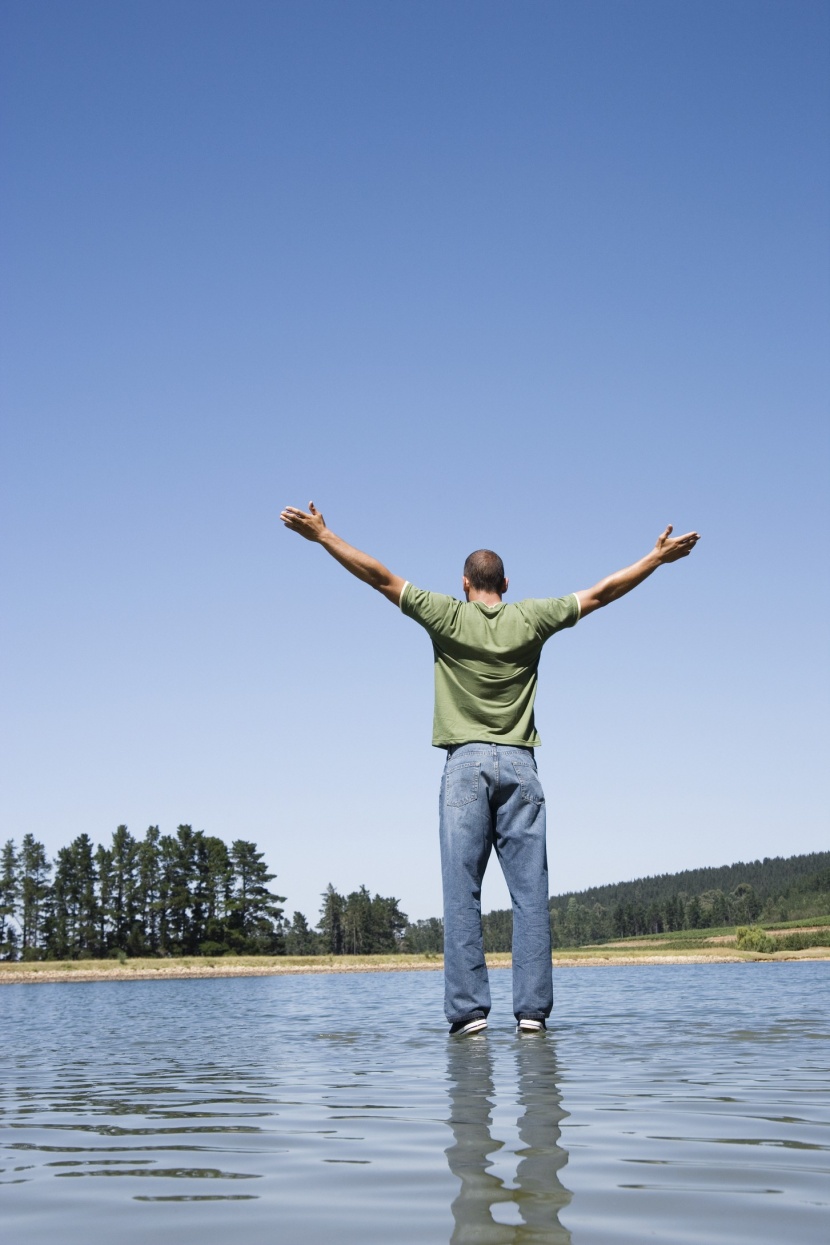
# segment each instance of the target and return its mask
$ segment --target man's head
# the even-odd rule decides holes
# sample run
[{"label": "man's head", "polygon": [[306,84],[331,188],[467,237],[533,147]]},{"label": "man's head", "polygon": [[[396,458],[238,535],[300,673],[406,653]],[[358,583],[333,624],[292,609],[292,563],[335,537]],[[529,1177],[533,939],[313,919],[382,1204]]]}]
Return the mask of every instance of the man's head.
[{"label": "man's head", "polygon": [[481,549],[470,554],[465,561],[462,584],[467,599],[477,599],[487,601],[488,597],[500,600],[507,590],[508,582],[505,577],[502,559],[493,550]]}]

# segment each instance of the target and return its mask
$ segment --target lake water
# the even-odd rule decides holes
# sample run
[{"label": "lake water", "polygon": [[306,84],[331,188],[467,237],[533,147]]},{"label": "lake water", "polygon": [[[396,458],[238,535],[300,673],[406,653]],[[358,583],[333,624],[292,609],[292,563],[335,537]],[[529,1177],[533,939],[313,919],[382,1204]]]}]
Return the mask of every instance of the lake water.
[{"label": "lake water", "polygon": [[494,1007],[487,1036],[449,1041],[441,1009],[442,976],[438,972],[0,986],[0,1168],[0,1204],[5,1240],[22,1245],[312,1245],[474,1245],[526,1243],[709,1245],[827,1245],[830,1227],[830,963],[764,964],[557,969],[555,1022],[546,1037],[515,1037],[507,971],[492,973]]}]

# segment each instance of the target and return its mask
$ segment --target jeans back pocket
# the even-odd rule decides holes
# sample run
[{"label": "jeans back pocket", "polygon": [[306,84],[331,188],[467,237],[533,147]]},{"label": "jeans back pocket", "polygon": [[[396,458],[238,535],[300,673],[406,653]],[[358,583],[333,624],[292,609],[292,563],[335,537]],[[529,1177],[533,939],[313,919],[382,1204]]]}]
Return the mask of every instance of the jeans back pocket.
[{"label": "jeans back pocket", "polygon": [[448,766],[445,772],[445,798],[447,806],[456,807],[472,802],[478,799],[479,782],[481,762],[460,762],[457,764]]},{"label": "jeans back pocket", "polygon": [[521,793],[523,801],[539,804],[544,803],[545,798],[536,768],[534,763],[527,761],[512,760],[511,763],[521,788]]}]

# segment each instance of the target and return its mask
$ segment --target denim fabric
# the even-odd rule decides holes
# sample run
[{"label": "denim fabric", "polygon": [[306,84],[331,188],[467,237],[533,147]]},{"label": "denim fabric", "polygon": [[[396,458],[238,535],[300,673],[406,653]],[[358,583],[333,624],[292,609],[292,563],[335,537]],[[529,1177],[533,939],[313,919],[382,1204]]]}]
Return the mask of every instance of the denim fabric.
[{"label": "denim fabric", "polygon": [[451,1024],[478,1011],[488,1014],[491,1004],[481,925],[481,885],[492,847],[496,850],[513,904],[513,1004],[515,1013],[545,1019],[552,1011],[552,980],[545,809],[544,798],[532,749],[476,742],[449,747],[440,793],[440,832],[444,905],[445,1012]]}]

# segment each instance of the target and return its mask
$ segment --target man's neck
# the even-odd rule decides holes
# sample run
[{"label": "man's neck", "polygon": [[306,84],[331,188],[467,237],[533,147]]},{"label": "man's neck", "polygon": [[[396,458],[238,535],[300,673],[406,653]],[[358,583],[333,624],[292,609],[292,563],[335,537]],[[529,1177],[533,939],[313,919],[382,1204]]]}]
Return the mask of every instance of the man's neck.
[{"label": "man's neck", "polygon": [[502,597],[500,594],[473,589],[471,589],[467,596],[468,602],[473,602],[477,601],[486,605],[496,605],[502,603]]}]

